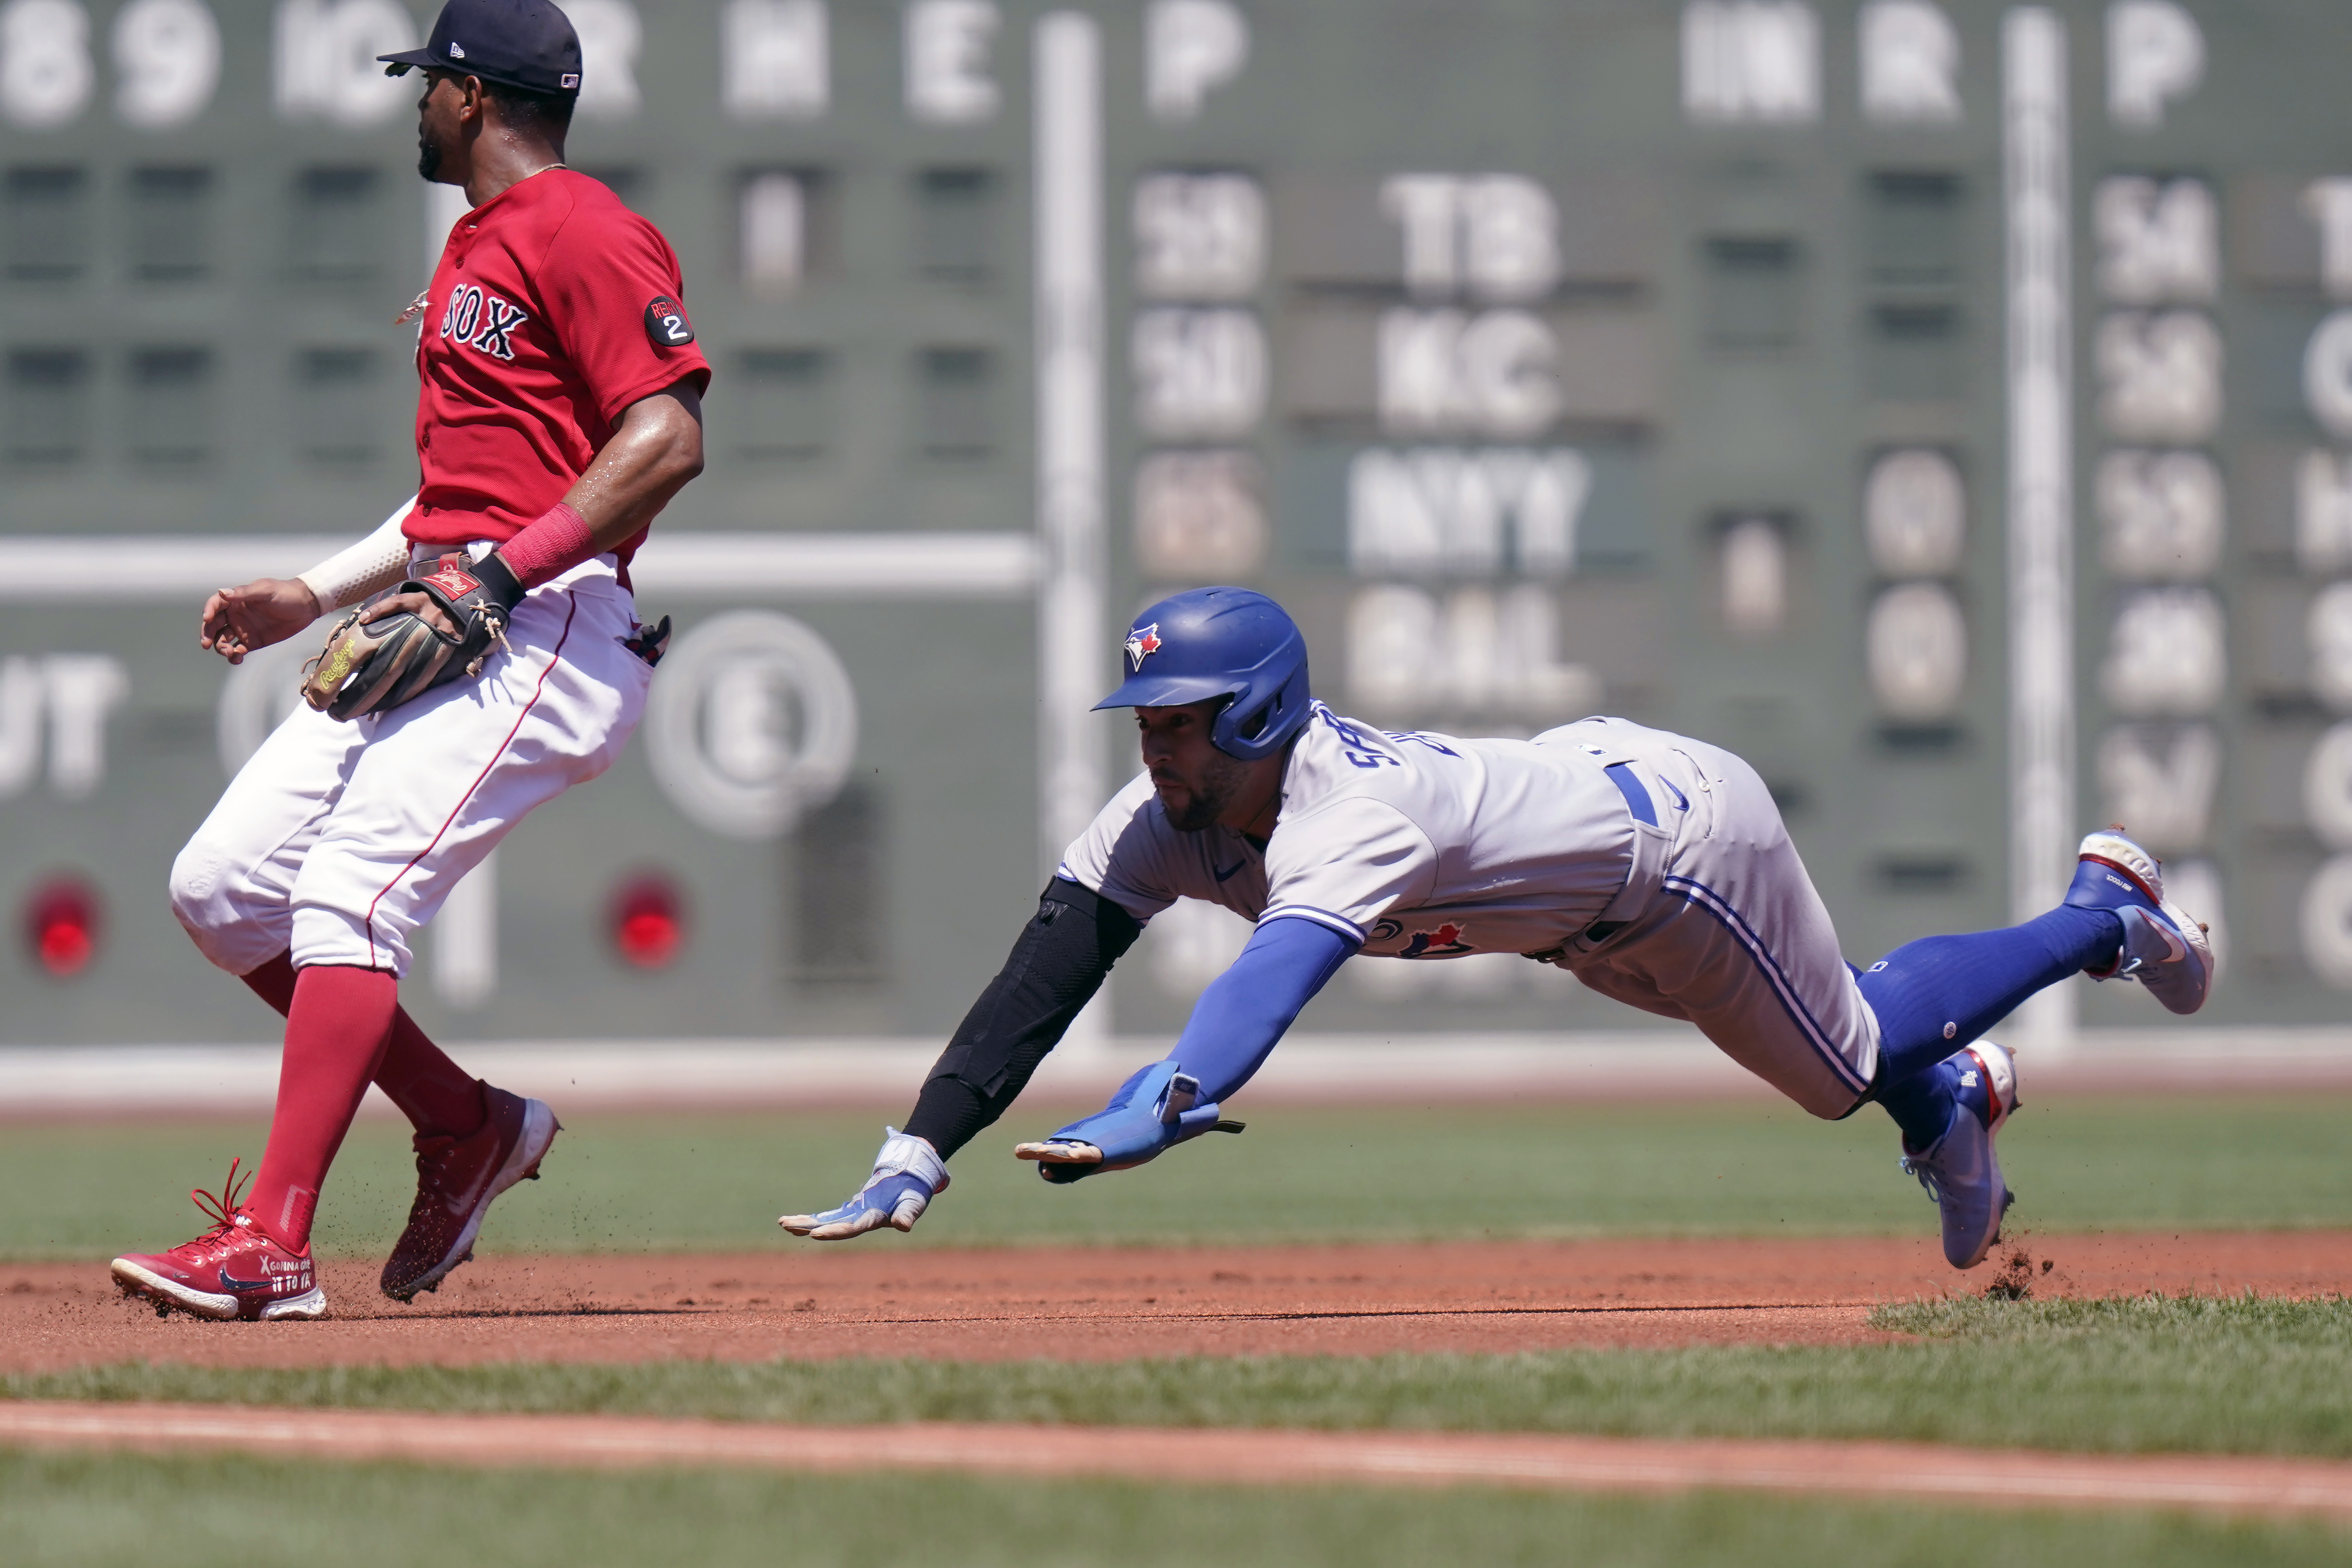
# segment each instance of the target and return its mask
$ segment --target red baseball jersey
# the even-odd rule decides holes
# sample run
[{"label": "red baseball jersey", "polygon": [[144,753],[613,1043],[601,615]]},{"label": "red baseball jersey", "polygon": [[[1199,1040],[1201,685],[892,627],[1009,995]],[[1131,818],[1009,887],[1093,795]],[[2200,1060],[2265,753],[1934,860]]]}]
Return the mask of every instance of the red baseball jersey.
[{"label": "red baseball jersey", "polygon": [[[421,491],[404,529],[411,540],[434,546],[509,538],[562,499],[610,437],[627,405],[686,379],[706,387],[710,374],[684,310],[678,262],[661,233],[595,179],[556,168],[527,178],[465,215],[453,228],[425,297],[417,351],[421,386],[416,423]],[[625,583],[627,562],[644,537],[642,531],[618,549]]]}]

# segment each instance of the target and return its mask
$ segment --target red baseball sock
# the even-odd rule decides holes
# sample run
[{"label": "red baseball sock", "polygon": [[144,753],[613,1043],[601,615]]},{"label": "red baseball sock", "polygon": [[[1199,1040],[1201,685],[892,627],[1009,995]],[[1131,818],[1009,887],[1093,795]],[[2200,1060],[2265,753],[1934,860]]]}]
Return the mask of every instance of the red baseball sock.
[{"label": "red baseball sock", "polygon": [[[480,1083],[436,1047],[402,1007],[394,1012],[392,1033],[373,1080],[421,1133],[465,1136],[478,1130],[486,1117]],[[297,977],[289,953],[281,953],[241,978],[263,1000],[283,1016],[290,1007]]]},{"label": "red baseball sock", "polygon": [[299,970],[290,1005],[277,1104],[268,1140],[247,1208],[261,1227],[289,1249],[299,1251],[308,1244],[320,1189],[385,1048],[397,1003],[397,982],[391,973],[361,968],[320,965]]}]

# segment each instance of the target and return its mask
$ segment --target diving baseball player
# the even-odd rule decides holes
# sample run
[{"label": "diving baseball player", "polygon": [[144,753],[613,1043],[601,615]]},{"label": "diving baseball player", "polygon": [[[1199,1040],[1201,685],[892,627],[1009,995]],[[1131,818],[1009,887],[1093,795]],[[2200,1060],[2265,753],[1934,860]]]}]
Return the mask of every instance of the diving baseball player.
[{"label": "diving baseball player", "polygon": [[668,624],[645,629],[635,616],[627,567],[651,521],[701,467],[700,398],[709,373],[682,308],[678,263],[661,235],[599,184],[565,169],[562,146],[582,77],[574,29],[550,0],[448,0],[425,48],[383,58],[392,75],[422,69],[419,173],[465,189],[471,208],[455,226],[417,313],[419,493],[361,542],[293,579],[266,579],[214,594],[203,608],[201,643],[232,661],[353,605],[304,680],[306,700],[242,769],[172,868],[173,908],[208,960],[244,981],[288,1019],[276,1112],[251,1194],[196,1194],[213,1227],[172,1251],[117,1258],[111,1270],[124,1289],[208,1318],[314,1318],[326,1310],[309,1250],[312,1221],[328,1168],[372,1079],[415,1123],[419,1190],[381,1288],[404,1300],[467,1258],[489,1203],[538,1167],[559,1127],[549,1107],[478,1081],[436,1047],[397,1005],[413,934],[526,813],[608,767],[635,729]]},{"label": "diving baseball player", "polygon": [[2176,1014],[2204,1003],[2213,966],[2203,928],[2164,898],[2158,861],[2118,830],[2091,834],[2063,905],[2017,928],[1912,942],[1862,971],[1851,967],[1765,785],[1740,758],[1704,742],[1612,718],[1590,718],[1520,742],[1380,731],[1311,700],[1304,640],[1281,606],[1255,592],[1205,587],[1144,610],[1124,640],[1126,681],[1097,706],[1135,710],[1144,768],[1071,847],[1005,966],[965,1019],[860,1191],[836,1210],[781,1220],[794,1234],[837,1240],[887,1225],[908,1230],[948,1180],[944,1161],[1003,1112],[1150,918],[1181,897],[1217,902],[1255,922],[1243,952],[1202,994],[1171,1053],[1129,1077],[1105,1110],[1014,1150],[1056,1183],[1140,1164],[1191,1137],[1238,1127],[1220,1115],[1306,1004],[1351,956],[1426,963],[1476,952],[1512,952],[1568,969],[1591,987],[1645,1011],[1694,1023],[1726,1053],[1816,1116],[1835,1120],[1874,1099],[1901,1129],[1904,1165],[1939,1203],[1946,1258],[1959,1269],[1981,1261],[2010,1203],[1994,1141],[2019,1101],[2012,1054],[1980,1036],[2030,995],[2074,973],[2137,980]]}]

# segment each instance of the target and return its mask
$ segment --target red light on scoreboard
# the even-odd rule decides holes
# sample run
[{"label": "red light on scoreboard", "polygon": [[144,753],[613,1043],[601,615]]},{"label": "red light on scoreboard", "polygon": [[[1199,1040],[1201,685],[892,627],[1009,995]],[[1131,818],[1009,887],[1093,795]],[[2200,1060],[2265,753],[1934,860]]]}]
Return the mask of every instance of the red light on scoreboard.
[{"label": "red light on scoreboard", "polygon": [[657,872],[633,876],[619,886],[611,901],[609,928],[614,944],[621,958],[635,967],[650,970],[665,967],[679,954],[686,934],[681,899],[673,882]]},{"label": "red light on scoreboard", "polygon": [[23,927],[28,948],[43,970],[55,978],[70,978],[84,970],[95,956],[100,935],[100,912],[96,892],[79,878],[67,876],[52,878],[36,888],[26,902]]}]

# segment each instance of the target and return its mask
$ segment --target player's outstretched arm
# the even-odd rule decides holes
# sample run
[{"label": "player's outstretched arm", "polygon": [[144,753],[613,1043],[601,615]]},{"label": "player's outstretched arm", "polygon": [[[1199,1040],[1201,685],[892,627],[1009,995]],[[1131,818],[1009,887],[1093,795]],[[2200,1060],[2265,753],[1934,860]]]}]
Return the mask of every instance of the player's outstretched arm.
[{"label": "player's outstretched arm", "polygon": [[907,1231],[947,1182],[944,1162],[1007,1110],[1140,931],[1141,924],[1116,901],[1059,877],[1048,886],[1004,964],[971,1007],[924,1085],[904,1133],[889,1129],[869,1180],[846,1204],[821,1214],[783,1215],[779,1222],[788,1232],[821,1240],[845,1239],[889,1225]]},{"label": "player's outstretched arm", "polygon": [[1316,921],[1278,917],[1259,926],[1234,964],[1204,991],[1170,1057],[1138,1071],[1124,1083],[1103,1111],[1067,1125],[1045,1140],[1019,1144],[1015,1156],[1038,1162],[1040,1175],[1061,1183],[1147,1163],[1178,1143],[1213,1131],[1240,1131],[1242,1125],[1221,1117],[1221,1102],[1250,1079],[1301,1010],[1360,944]]},{"label": "player's outstretched arm", "polygon": [[355,603],[401,581],[410,554],[403,526],[417,498],[411,496],[364,538],[293,579],[265,578],[212,594],[200,614],[200,646],[237,665],[247,654],[288,639],[330,611]]}]

